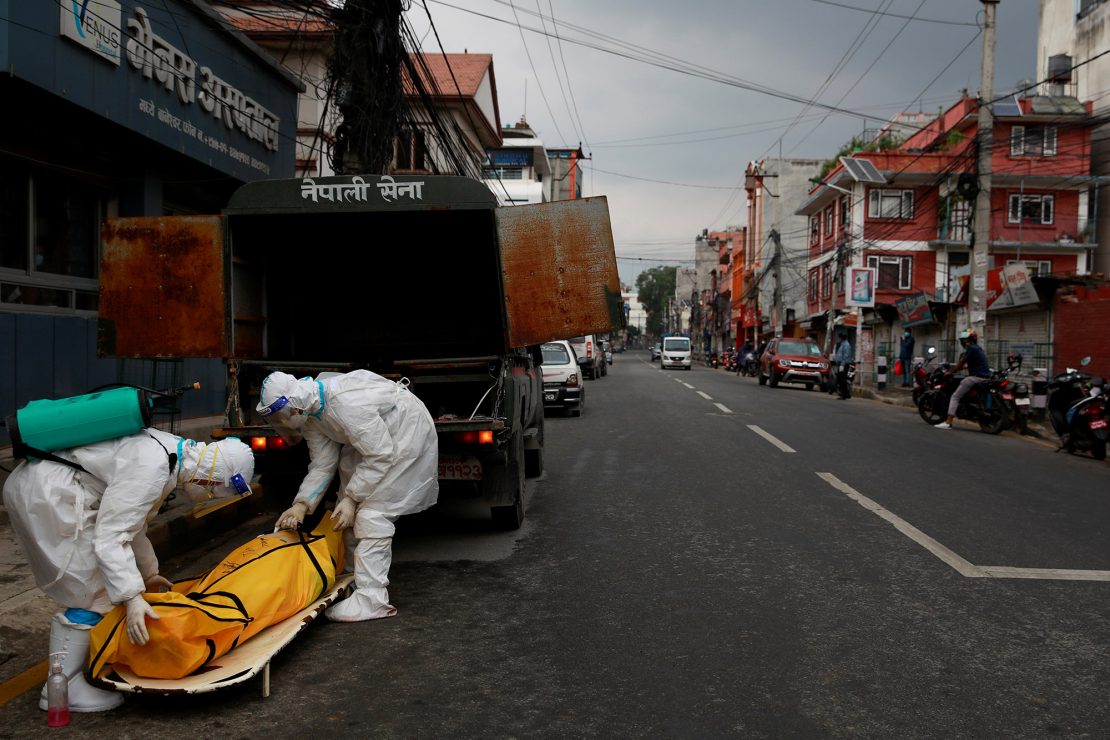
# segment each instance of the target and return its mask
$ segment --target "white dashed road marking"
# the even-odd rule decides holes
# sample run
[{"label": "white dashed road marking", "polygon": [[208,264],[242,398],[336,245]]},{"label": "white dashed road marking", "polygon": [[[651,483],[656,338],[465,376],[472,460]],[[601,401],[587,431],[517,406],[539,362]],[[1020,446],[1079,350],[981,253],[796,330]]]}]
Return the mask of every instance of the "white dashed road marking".
[{"label": "white dashed road marking", "polygon": [[732,410],[720,403],[715,403],[715,406],[720,409],[723,413],[730,414],[734,413]]},{"label": "white dashed road marking", "polygon": [[683,381],[681,381],[684,386],[689,389],[694,389],[694,386],[691,385]]},{"label": "white dashed road marking", "polygon": [[978,566],[971,563],[896,515],[860,493],[830,473],[816,473],[819,477],[865,508],[891,524],[906,536],[965,577],[974,578],[1004,578],[1058,580],[1110,581],[1110,571],[1096,570],[1019,568],[1003,566]]},{"label": "white dashed road marking", "polygon": [[698,395],[704,398],[704,399],[712,401],[713,399],[711,396],[704,392],[699,390],[700,391],[696,391],[697,395]]},{"label": "white dashed road marking", "polygon": [[749,430],[750,429],[784,452],[789,453],[795,453],[796,451],[788,445],[756,425],[748,425]]}]

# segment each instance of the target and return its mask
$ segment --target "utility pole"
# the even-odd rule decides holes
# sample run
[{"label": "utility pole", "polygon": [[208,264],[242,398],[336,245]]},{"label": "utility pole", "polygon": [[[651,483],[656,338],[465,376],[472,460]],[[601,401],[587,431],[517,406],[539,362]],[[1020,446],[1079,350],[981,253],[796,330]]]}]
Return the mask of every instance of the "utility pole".
[{"label": "utility pole", "polygon": [[970,271],[971,281],[968,306],[970,327],[978,333],[980,346],[987,351],[986,318],[987,280],[991,218],[993,135],[993,116],[990,104],[993,98],[996,14],[999,0],[980,0],[983,6],[983,40],[977,128],[978,156],[978,191],[975,204],[972,258]]},{"label": "utility pole", "polygon": [[774,275],[775,279],[774,296],[774,334],[775,338],[781,338],[783,333],[783,302],[782,279],[782,248],[780,234],[773,228],[768,235],[775,245],[774,264]]},{"label": "utility pole", "polygon": [[[824,355],[828,356],[831,349],[834,330],[835,309],[837,290],[837,286],[843,282],[842,275],[843,266],[842,261],[843,252],[845,243],[842,239],[837,245],[835,257],[833,261],[833,269],[831,281],[829,303],[827,314],[824,351]],[[823,285],[819,280],[818,297],[823,294]]]}]

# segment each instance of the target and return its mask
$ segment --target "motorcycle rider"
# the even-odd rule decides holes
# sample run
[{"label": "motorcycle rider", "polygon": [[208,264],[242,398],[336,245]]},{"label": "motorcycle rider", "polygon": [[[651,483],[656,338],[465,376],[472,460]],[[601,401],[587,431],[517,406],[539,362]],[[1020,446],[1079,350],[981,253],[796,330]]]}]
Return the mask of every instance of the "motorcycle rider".
[{"label": "motorcycle rider", "polygon": [[988,381],[991,376],[989,365],[985,352],[978,344],[977,332],[970,327],[961,332],[959,340],[965,351],[955,366],[945,373],[946,378],[966,367],[969,374],[962,381],[951,397],[946,421],[934,425],[939,429],[951,429],[960,401],[974,386]]},{"label": "motorcycle rider", "polygon": [[739,351],[739,358],[736,364],[736,372],[738,375],[742,374],[746,371],[748,363],[752,361],[753,346],[750,339],[746,339]]}]

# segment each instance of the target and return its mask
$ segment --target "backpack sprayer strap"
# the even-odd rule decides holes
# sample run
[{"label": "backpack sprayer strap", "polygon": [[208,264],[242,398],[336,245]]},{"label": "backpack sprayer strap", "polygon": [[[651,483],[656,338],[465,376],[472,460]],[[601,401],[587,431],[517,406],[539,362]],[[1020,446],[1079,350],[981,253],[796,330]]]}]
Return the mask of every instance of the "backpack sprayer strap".
[{"label": "backpack sprayer strap", "polygon": [[13,445],[13,456],[17,458],[28,458],[32,457],[37,459],[50,461],[64,465],[84,473],[88,474],[88,471],[79,464],[75,462],[46,451],[41,450],[22,443]]}]

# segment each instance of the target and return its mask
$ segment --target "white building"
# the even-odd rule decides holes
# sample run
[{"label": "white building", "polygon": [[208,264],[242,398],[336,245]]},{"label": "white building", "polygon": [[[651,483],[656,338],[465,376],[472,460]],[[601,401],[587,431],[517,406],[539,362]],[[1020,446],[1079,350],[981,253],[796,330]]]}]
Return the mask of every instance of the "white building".
[{"label": "white building", "polygon": [[[1041,0],[1038,41],[1037,81],[1046,81],[1036,90],[1031,90],[1026,94],[1066,95],[1094,103],[1093,116],[1096,120],[1110,112],[1110,100],[1105,93],[1110,87],[1110,56],[1097,57],[1110,48],[1110,0]],[[1110,177],[1110,125],[1105,123],[1092,129],[1091,146],[1091,175]],[[1110,242],[1110,182],[1097,185],[1098,201],[1094,208],[1097,215],[1092,241],[1104,245]],[[1100,246],[1094,253],[1094,271],[1110,275],[1110,246]]]},{"label": "white building", "polygon": [[530,128],[523,117],[516,125],[501,129],[502,142],[501,147],[487,149],[488,162],[483,168],[483,179],[502,205],[517,205],[544,202],[548,200],[548,186],[551,179],[551,167],[543,143]]}]

